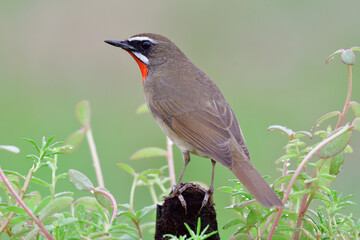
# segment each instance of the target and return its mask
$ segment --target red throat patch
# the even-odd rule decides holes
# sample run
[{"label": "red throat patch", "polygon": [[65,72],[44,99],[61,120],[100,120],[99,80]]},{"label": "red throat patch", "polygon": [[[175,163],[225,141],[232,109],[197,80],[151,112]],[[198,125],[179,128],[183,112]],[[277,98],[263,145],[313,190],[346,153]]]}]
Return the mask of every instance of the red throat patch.
[{"label": "red throat patch", "polygon": [[139,67],[142,75],[142,82],[144,83],[145,80],[148,73],[148,69],[146,65],[135,56],[130,52],[132,51],[127,51],[135,60]]}]

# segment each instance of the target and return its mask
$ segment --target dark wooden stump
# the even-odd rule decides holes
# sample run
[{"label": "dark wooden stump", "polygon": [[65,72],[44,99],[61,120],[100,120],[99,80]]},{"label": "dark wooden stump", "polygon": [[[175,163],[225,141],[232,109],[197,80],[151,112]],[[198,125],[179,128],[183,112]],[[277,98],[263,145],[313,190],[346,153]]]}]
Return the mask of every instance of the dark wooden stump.
[{"label": "dark wooden stump", "polygon": [[[218,227],[216,217],[216,213],[214,207],[208,202],[206,206],[205,205],[199,214],[198,212],[200,209],[205,193],[204,189],[203,189],[197,185],[190,183],[191,185],[182,194],[187,204],[187,214],[185,214],[185,210],[177,197],[165,200],[164,204],[162,206],[158,205],[156,226],[155,239],[158,240],[166,240],[170,238],[162,236],[165,234],[171,234],[179,237],[185,235],[189,237],[189,233],[184,224],[186,222],[195,233],[199,216],[201,219],[201,231],[208,225],[207,233],[210,233],[214,231],[218,231]],[[218,233],[208,238],[210,240],[217,240],[220,238]]]}]

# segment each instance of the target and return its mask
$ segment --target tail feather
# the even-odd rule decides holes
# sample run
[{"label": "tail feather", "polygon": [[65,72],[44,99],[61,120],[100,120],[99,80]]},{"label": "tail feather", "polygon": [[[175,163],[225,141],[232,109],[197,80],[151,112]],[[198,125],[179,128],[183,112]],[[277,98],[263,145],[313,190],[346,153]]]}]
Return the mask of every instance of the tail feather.
[{"label": "tail feather", "polygon": [[255,198],[258,202],[267,207],[284,207],[282,202],[259,173],[254,167],[249,160],[245,160],[246,164],[242,166],[239,161],[234,161],[234,165],[231,169],[234,174],[246,188]]}]

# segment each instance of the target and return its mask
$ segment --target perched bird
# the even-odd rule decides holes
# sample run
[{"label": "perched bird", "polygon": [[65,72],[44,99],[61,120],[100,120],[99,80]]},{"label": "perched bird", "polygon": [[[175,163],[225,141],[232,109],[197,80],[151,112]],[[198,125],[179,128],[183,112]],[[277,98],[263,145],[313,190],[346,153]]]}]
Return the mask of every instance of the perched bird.
[{"label": "perched bird", "polygon": [[206,193],[202,206],[203,207],[212,196],[215,164],[217,162],[230,169],[233,173],[256,199],[260,203],[267,207],[283,207],[282,202],[250,162],[250,155],[236,117],[223,95],[217,86],[205,73],[192,63],[178,47],[166,37],[151,33],[143,33],[132,36],[126,40],[106,40],[107,43],[125,50],[132,56],[139,65],[142,75],[143,87],[146,103],[152,115],[165,134],[178,146],[182,153],[184,164],[180,177],[171,196],[175,196],[180,193],[181,179],[190,160],[190,153],[203,157],[210,158],[212,163],[212,177],[210,187]]}]

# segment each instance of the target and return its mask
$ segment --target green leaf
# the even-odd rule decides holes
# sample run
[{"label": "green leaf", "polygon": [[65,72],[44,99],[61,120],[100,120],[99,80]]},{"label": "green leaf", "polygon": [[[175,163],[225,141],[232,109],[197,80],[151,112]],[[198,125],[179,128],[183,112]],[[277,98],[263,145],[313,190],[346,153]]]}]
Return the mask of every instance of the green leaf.
[{"label": "green leaf", "polygon": [[29,142],[32,143],[32,144],[39,153],[40,153],[40,149],[34,140],[26,138],[24,138],[24,140]]},{"label": "green leaf", "polygon": [[336,55],[341,54],[344,50],[345,49],[342,49],[338,50],[331,54],[326,60],[326,64],[328,64]]},{"label": "green leaf", "polygon": [[352,109],[352,112],[353,110],[355,116],[358,117],[360,117],[360,104],[354,101],[352,101],[351,103],[350,101],[350,105]]},{"label": "green leaf", "polygon": [[7,175],[13,175],[19,177],[23,179],[25,179],[25,176],[24,176],[17,172],[9,170],[3,170],[3,172]]},{"label": "green leaf", "polygon": [[58,174],[60,175],[56,176],[55,181],[57,181],[63,178],[67,178],[68,177],[68,173],[61,173],[63,174]]},{"label": "green leaf", "polygon": [[31,178],[31,182],[47,187],[51,186],[50,185],[50,184],[43,180],[35,177],[33,175]]},{"label": "green leaf", "polygon": [[141,105],[136,109],[136,114],[141,114],[149,112],[149,110],[146,103],[145,103]]},{"label": "green leaf", "polygon": [[140,220],[145,216],[156,208],[156,205],[149,205],[151,206],[147,206],[140,210],[139,212],[141,213],[138,218],[138,220]]},{"label": "green leaf", "polygon": [[121,168],[132,175],[133,176],[135,176],[136,173],[135,170],[130,166],[126,164],[120,163],[115,165]]},{"label": "green leaf", "polygon": [[228,186],[224,186],[217,189],[218,190],[229,193],[234,193],[235,191],[236,190],[232,187]]},{"label": "green leaf", "polygon": [[83,140],[85,135],[86,135],[86,132],[85,127],[74,132],[69,136],[66,139],[63,145],[66,146],[66,145],[70,145],[71,147],[72,148],[68,147],[63,150],[64,153],[67,154],[75,152],[79,147]]},{"label": "green leaf", "polygon": [[48,204],[39,212],[39,216],[40,220],[41,220],[50,216],[53,214],[58,212],[64,208],[70,206],[73,200],[73,198],[69,197],[60,197],[62,198],[58,198],[54,199]]},{"label": "green leaf", "polygon": [[349,65],[354,65],[355,63],[355,56],[354,52],[350,49],[346,49],[345,51],[341,53],[341,59],[344,64]]},{"label": "green leaf", "polygon": [[296,133],[295,131],[294,138],[298,139],[304,136],[308,137],[310,139],[312,138],[312,134],[306,131],[297,131]]},{"label": "green leaf", "polygon": [[[318,157],[321,158],[330,158],[336,155],[345,149],[345,148],[348,144],[351,138],[351,131],[347,131],[335,139],[331,141],[328,143],[318,151]],[[340,128],[329,135],[329,137],[336,133],[339,130],[343,128]]]},{"label": "green leaf", "polygon": [[104,191],[111,194],[107,189],[100,187],[98,187],[94,189],[94,191],[95,197],[99,204],[105,208],[107,208],[107,209],[113,206],[112,201],[106,196],[99,192],[99,190]]},{"label": "green leaf", "polygon": [[243,220],[239,218],[235,218],[237,219],[233,219],[229,221],[226,223],[225,224],[223,227],[224,230],[228,229],[230,227],[238,225],[243,223]]},{"label": "green leaf", "polygon": [[117,214],[120,215],[121,215],[126,217],[132,220],[135,220],[136,218],[134,214],[134,213],[127,211],[121,211]]},{"label": "green leaf", "polygon": [[331,161],[329,174],[334,175],[338,175],[338,174],[342,169],[342,168],[344,161],[345,156],[344,151],[343,151],[332,158]]},{"label": "green leaf", "polygon": [[70,169],[68,172],[68,176],[69,180],[74,186],[76,188],[81,191],[89,191],[93,189],[94,187],[92,183],[88,177],[82,173],[73,169]]},{"label": "green leaf", "polygon": [[86,127],[90,124],[90,120],[91,116],[90,103],[86,100],[81,100],[76,106],[76,115],[78,120],[82,126]]},{"label": "green leaf", "polygon": [[130,157],[130,160],[136,160],[148,158],[161,157],[166,157],[167,155],[167,154],[166,150],[160,148],[154,147],[147,147],[149,148],[144,148],[137,151]]},{"label": "green leaf", "polygon": [[40,201],[36,208],[35,209],[33,213],[36,215],[48,204],[49,204],[51,200],[51,196],[48,196],[46,197]]},{"label": "green leaf", "polygon": [[252,210],[251,210],[247,217],[247,225],[254,225],[260,221],[262,217],[262,211],[258,209],[254,209]]},{"label": "green leaf", "polygon": [[147,169],[149,170],[144,170],[144,171],[140,173],[140,177],[142,176],[146,176],[152,174],[160,175],[164,175],[164,174],[161,170],[155,169]]},{"label": "green leaf", "polygon": [[98,207],[100,207],[99,203],[98,202],[95,197],[85,196],[87,197],[82,197],[76,200],[77,205],[78,204],[82,204],[85,208],[85,209],[93,211],[97,211]]},{"label": "green leaf", "polygon": [[352,127],[357,130],[360,131],[360,117],[358,117],[354,119],[352,123]]},{"label": "green leaf", "polygon": [[18,154],[20,151],[20,149],[18,147],[10,145],[0,145],[0,150],[4,150],[14,153]]},{"label": "green leaf", "polygon": [[31,240],[35,239],[35,236],[39,230],[40,229],[36,226],[35,225],[34,229],[27,233],[27,234],[24,239],[25,240]]},{"label": "green leaf", "polygon": [[278,125],[274,125],[270,126],[267,130],[270,131],[276,130],[282,132],[280,133],[285,134],[291,139],[292,139],[295,133],[294,132],[294,131],[284,126]]},{"label": "green leaf", "polygon": [[317,120],[311,130],[313,132],[316,127],[320,126],[320,124],[327,120],[336,116],[339,117],[341,116],[341,113],[338,111],[332,111],[334,112],[330,112],[324,115]]},{"label": "green leaf", "polygon": [[13,212],[19,214],[23,216],[27,216],[28,215],[26,211],[21,207],[17,206],[9,206],[5,208],[7,210],[11,212]]}]

